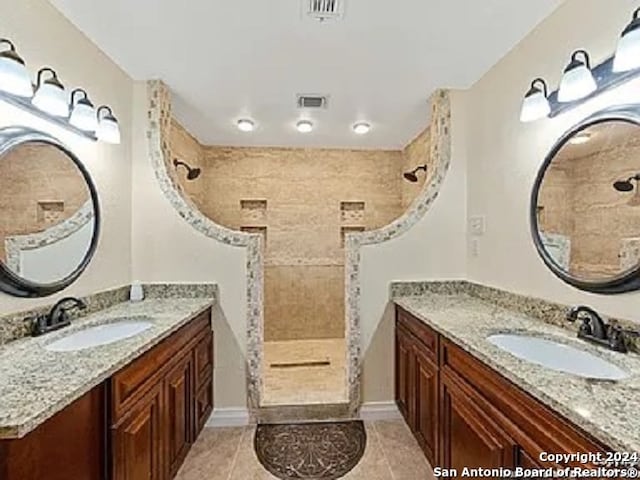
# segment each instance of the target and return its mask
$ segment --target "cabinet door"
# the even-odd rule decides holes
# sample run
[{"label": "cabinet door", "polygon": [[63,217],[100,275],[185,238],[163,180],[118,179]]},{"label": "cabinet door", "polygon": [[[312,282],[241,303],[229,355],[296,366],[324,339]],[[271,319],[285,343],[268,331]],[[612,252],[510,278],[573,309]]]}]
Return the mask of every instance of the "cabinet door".
[{"label": "cabinet door", "polygon": [[194,427],[194,432],[193,439],[195,440],[205,426],[213,410],[213,379],[211,376],[206,383],[202,387],[197,394],[195,400]]},{"label": "cabinet door", "polygon": [[173,478],[179,469],[189,449],[192,436],[191,428],[192,424],[193,386],[193,361],[190,351],[167,375],[165,379],[166,407],[166,425],[169,478]]},{"label": "cabinet door", "polygon": [[114,480],[161,480],[163,476],[162,460],[163,446],[162,422],[163,396],[162,384],[159,384],[137,403],[132,406],[131,410],[118,424],[113,430],[114,472]]},{"label": "cabinet door", "polygon": [[413,347],[413,351],[415,390],[415,410],[414,414],[415,432],[418,441],[431,465],[435,465],[435,459],[438,433],[438,368],[428,356],[422,351],[422,345],[416,341]]},{"label": "cabinet door", "polygon": [[401,413],[411,428],[413,428],[413,421],[411,413],[413,412],[412,402],[412,398],[413,387],[411,379],[411,368],[412,344],[411,337],[402,329],[396,326],[395,370],[396,369],[395,381],[396,397],[396,402]]},{"label": "cabinet door", "polygon": [[443,371],[441,387],[441,467],[457,469],[460,473],[465,467],[472,468],[476,467],[492,468],[503,467],[510,468],[514,467],[517,450],[517,445],[510,437],[488,409],[484,407],[485,402],[475,390],[449,375]]}]

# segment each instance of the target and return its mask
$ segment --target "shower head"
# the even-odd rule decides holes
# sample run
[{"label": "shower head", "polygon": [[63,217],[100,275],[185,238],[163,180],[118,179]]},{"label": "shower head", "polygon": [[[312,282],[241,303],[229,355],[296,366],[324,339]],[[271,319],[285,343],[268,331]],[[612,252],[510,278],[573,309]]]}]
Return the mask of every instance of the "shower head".
[{"label": "shower head", "polygon": [[616,190],[620,192],[629,192],[633,191],[635,187],[632,182],[634,179],[636,182],[640,182],[640,172],[634,176],[631,177],[626,180],[616,181],[613,185]]},{"label": "shower head", "polygon": [[634,190],[634,187],[630,180],[627,180],[623,181],[618,181],[614,183],[614,187],[617,191],[622,192],[629,192]]},{"label": "shower head", "polygon": [[187,180],[192,181],[196,179],[200,176],[201,172],[201,168],[193,168],[191,167],[186,163],[177,159],[174,159],[173,163],[176,168],[176,169],[180,166],[184,166],[187,170]]},{"label": "shower head", "polygon": [[426,172],[427,170],[427,164],[416,167],[414,170],[404,173],[404,178],[408,181],[412,183],[416,183],[418,182],[418,178],[417,173],[418,172],[422,170]]},{"label": "shower head", "polygon": [[187,175],[187,179],[191,181],[196,179],[200,176],[201,172],[201,169],[199,168],[194,168],[190,170],[189,170]]}]

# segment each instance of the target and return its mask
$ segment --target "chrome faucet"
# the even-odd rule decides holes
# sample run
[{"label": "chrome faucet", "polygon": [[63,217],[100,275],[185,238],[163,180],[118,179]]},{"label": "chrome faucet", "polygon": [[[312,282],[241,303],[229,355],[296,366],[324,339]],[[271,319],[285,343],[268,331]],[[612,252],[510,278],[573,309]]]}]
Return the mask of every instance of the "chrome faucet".
[{"label": "chrome faucet", "polygon": [[71,323],[68,312],[75,308],[82,310],[86,309],[87,305],[83,300],[73,297],[65,297],[57,302],[52,308],[48,314],[41,315],[37,316],[32,319],[32,336],[39,336],[49,332],[54,331],[69,325]]},{"label": "chrome faucet", "polygon": [[579,338],[604,346],[612,350],[623,353],[627,353],[626,338],[625,333],[619,325],[607,324],[597,312],[588,306],[577,306],[570,309],[565,318],[572,323],[581,318],[582,322],[577,333]]}]

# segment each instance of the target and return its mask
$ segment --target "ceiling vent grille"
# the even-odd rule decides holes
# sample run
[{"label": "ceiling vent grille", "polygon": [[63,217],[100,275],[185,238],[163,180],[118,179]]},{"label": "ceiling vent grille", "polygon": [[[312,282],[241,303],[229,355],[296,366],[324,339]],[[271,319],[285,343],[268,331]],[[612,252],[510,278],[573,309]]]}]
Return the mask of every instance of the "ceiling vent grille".
[{"label": "ceiling vent grille", "polygon": [[344,0],[303,0],[307,7],[307,15],[316,20],[322,22],[329,20],[337,20],[343,17],[344,11]]},{"label": "ceiling vent grille", "polygon": [[297,96],[297,104],[298,108],[317,109],[326,109],[327,107],[328,100],[327,96],[317,95],[305,95],[301,94]]}]

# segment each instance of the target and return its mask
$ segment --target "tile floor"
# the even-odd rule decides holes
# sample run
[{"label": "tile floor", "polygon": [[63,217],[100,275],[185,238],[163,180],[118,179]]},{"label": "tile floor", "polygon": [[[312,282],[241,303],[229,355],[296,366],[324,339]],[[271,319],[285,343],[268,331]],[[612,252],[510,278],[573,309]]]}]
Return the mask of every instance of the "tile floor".
[{"label": "tile floor", "polygon": [[[315,404],[328,404],[343,403],[347,401],[346,358],[346,343],[345,339],[319,340],[273,341],[264,343],[264,357],[263,406]],[[270,364],[278,363],[323,362],[329,360],[330,366],[322,366],[274,368]]]},{"label": "tile floor", "polygon": [[[254,426],[244,428],[209,428],[205,429],[192,449],[178,475],[176,480],[278,480],[261,466],[254,452],[253,445]],[[431,469],[405,423],[401,420],[365,422],[367,434],[367,444],[363,458],[355,468],[342,478],[346,480],[432,480],[434,477]]]}]

